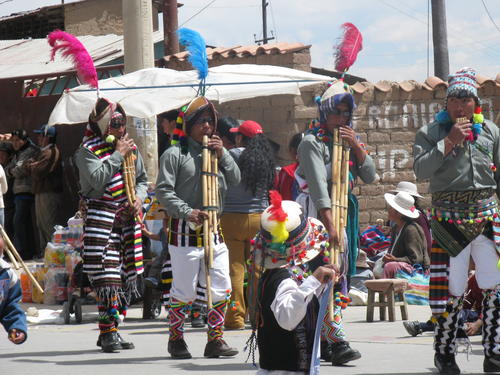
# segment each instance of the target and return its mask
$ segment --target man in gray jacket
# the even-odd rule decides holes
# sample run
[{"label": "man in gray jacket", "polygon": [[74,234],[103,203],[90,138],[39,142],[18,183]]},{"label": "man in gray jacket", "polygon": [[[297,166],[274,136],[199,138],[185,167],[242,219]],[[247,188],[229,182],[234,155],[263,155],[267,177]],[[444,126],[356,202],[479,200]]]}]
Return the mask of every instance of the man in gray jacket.
[{"label": "man in gray jacket", "polygon": [[[137,218],[141,213],[142,203],[147,194],[147,178],[142,157],[133,142],[126,133],[126,114],[119,104],[100,98],[90,116],[86,134],[82,144],[75,154],[75,162],[79,170],[80,192],[82,196],[81,205],[85,222],[85,228],[83,258],[83,269],[88,275],[93,288],[96,292],[99,313],[98,322],[100,333],[97,344],[105,352],[112,352],[122,349],[130,349],[134,347],[132,343],[124,341],[118,332],[118,316],[126,314],[126,308],[132,296],[140,296],[138,277],[143,271],[143,260],[140,222]],[[135,160],[135,191],[136,199],[132,206],[129,205],[125,191],[124,158],[131,152]]]},{"label": "man in gray jacket", "polygon": [[475,265],[477,282],[484,294],[482,314],[484,318],[483,339],[484,355],[483,372],[500,372],[500,222],[498,205],[500,173],[497,169],[500,165],[500,132],[498,126],[484,118],[477,92],[476,72],[469,68],[464,68],[449,77],[445,108],[437,114],[433,122],[421,128],[416,135],[414,149],[414,170],[418,180],[429,179],[429,189],[432,194],[432,214],[430,223],[434,242],[431,253],[431,269],[429,302],[433,313],[431,321],[435,324],[434,363],[441,374],[459,374],[460,370],[455,360],[458,317],[468,278],[469,264],[472,256]]},{"label": "man in gray jacket", "polygon": [[[187,136],[182,136],[175,145],[166,150],[161,158],[156,190],[156,195],[161,205],[165,207],[170,218],[169,250],[171,257],[173,280],[170,299],[169,320],[169,337],[168,350],[173,358],[183,359],[192,357],[183,338],[183,327],[186,313],[196,298],[196,283],[206,286],[203,234],[201,225],[208,215],[204,210],[202,198],[202,140],[204,135],[209,136],[208,147],[217,152],[219,169],[218,179],[219,183],[219,215],[222,210],[225,193],[229,185],[237,185],[240,180],[240,172],[236,163],[222,144],[222,140],[214,134],[217,118],[213,104],[203,97],[196,97],[182,112],[183,120],[178,122]],[[207,315],[208,329],[208,340],[204,353],[205,357],[233,356],[239,353],[236,349],[229,347],[222,337],[222,332],[227,304],[231,291],[228,250],[223,240],[220,226],[213,237],[214,244],[213,267],[210,271],[213,308],[209,310]]]},{"label": "man in gray jacket", "polygon": [[[299,185],[303,191],[296,200],[305,207],[304,213],[308,211],[307,216],[317,217],[323,222],[330,238],[330,245],[344,234],[336,232],[340,229],[334,227],[332,215],[332,205],[329,193],[331,185],[332,141],[334,129],[338,128],[340,137],[350,145],[350,187],[352,188],[358,176],[366,183],[372,183],[376,177],[375,164],[360,142],[352,126],[352,114],[355,107],[354,98],[349,87],[340,79],[331,85],[323,95],[319,104],[320,120],[320,125],[304,137],[299,146],[298,151],[299,166],[297,172]],[[322,353],[322,358],[329,361],[334,365],[341,365],[361,357],[358,351],[350,347],[345,338],[345,333],[343,327],[341,310],[337,309],[334,320],[330,321],[327,313],[324,320],[324,341]],[[346,256],[343,260],[344,270],[344,276],[349,276],[355,275],[359,236],[358,209],[358,202],[355,196],[349,190],[348,199],[348,214],[346,230],[348,250]],[[341,292],[347,294],[347,279],[343,277],[338,285]]]}]

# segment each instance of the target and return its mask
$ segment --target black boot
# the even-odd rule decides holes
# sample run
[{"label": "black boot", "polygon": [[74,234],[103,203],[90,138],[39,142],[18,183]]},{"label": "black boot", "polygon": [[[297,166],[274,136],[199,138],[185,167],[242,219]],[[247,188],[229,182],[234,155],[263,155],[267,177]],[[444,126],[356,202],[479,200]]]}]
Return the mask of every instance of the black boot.
[{"label": "black boot", "polygon": [[194,328],[201,328],[205,327],[205,321],[202,314],[200,309],[196,308],[196,310],[194,307],[191,313],[191,326]]},{"label": "black boot", "polygon": [[486,373],[500,373],[500,355],[496,355],[492,357],[486,357],[484,358],[483,367],[483,371]]},{"label": "black boot", "polygon": [[188,359],[193,358],[188,350],[186,342],[181,338],[182,339],[174,340],[169,340],[168,345],[168,351],[174,359]]},{"label": "black boot", "polygon": [[341,365],[353,360],[361,358],[361,355],[359,351],[350,347],[348,342],[344,341],[340,342],[334,343],[332,345],[332,358],[331,356],[332,365],[335,366]]},{"label": "black boot", "polygon": [[418,321],[404,321],[403,324],[404,327],[409,334],[414,337],[422,333],[423,332],[420,326],[420,322]]},{"label": "black boot", "polygon": [[119,350],[122,348],[118,337],[118,332],[116,331],[113,331],[101,334],[101,340],[100,340],[102,351],[108,353],[114,352]]},{"label": "black boot", "polygon": [[228,344],[221,338],[217,338],[217,339],[207,342],[204,352],[204,356],[210,358],[217,358],[220,356],[234,356],[238,354],[238,350],[234,348],[228,346]]},{"label": "black boot", "polygon": [[454,354],[448,354],[446,355],[438,353],[435,353],[434,359],[434,363],[440,374],[452,375],[456,375],[460,374],[460,369],[456,363]]},{"label": "black boot", "polygon": [[320,350],[321,355],[320,353],[321,360],[323,360],[329,362],[332,360],[332,346],[327,340],[323,340],[319,343],[321,343]]}]

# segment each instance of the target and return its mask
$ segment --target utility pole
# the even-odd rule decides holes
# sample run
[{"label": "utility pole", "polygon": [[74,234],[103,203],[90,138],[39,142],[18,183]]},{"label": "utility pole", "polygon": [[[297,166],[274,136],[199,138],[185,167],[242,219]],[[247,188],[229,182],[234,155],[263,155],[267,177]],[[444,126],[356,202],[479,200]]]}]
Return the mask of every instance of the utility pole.
[{"label": "utility pole", "polygon": [[433,36],[434,58],[434,75],[447,82],[447,80],[449,73],[449,58],[447,40],[446,13],[445,4],[445,0],[431,0],[432,10],[432,24]]},{"label": "utility pole", "polygon": [[[262,0],[262,12],[263,32],[263,39],[259,40],[255,40],[256,43],[259,44],[262,42],[263,44],[267,44],[268,41],[271,40],[275,39],[273,35],[273,37],[268,37],[267,34],[267,9],[266,9],[269,4],[268,4],[267,0]],[[256,37],[254,33],[254,38]]]},{"label": "utility pole", "polygon": [[177,0],[163,0],[163,16],[164,38],[164,55],[171,55],[179,52],[179,44],[177,31],[178,27],[178,21]]},{"label": "utility pole", "polygon": [[[125,73],[131,73],[142,69],[154,67],[153,25],[152,18],[152,0],[122,0],[123,29],[124,49],[124,69]],[[149,118],[136,118],[127,116],[127,131],[138,147],[143,157],[148,177],[148,181],[155,182],[158,171],[156,125],[156,116]]]}]

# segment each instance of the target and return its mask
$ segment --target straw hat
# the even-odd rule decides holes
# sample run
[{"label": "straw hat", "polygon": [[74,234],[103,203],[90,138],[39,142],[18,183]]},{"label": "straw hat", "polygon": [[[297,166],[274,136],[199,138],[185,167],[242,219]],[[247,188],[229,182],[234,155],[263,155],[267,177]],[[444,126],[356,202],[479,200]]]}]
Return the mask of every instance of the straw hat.
[{"label": "straw hat", "polygon": [[419,217],[420,213],[416,208],[414,204],[415,202],[413,197],[409,193],[405,192],[400,192],[395,195],[390,193],[383,194],[386,201],[390,206],[403,215],[407,217],[415,219]]},{"label": "straw hat", "polygon": [[[267,269],[279,268],[291,263],[296,265],[306,263],[316,257],[321,252],[326,249],[328,234],[320,221],[314,218],[305,218],[302,214],[301,206],[297,203],[292,201],[283,201],[279,200],[266,209],[261,216],[261,229],[252,242],[255,264],[261,265]],[[283,220],[277,219],[277,213],[282,216]]]},{"label": "straw hat", "polygon": [[358,255],[356,262],[356,267],[359,268],[370,268],[369,264],[367,262],[367,255],[365,251],[361,250],[359,250]]},{"label": "straw hat", "polygon": [[389,191],[392,193],[406,192],[407,193],[414,197],[422,198],[424,197],[419,194],[418,193],[416,184],[410,182],[404,181],[400,181],[402,182],[399,182],[396,188],[396,189]]}]

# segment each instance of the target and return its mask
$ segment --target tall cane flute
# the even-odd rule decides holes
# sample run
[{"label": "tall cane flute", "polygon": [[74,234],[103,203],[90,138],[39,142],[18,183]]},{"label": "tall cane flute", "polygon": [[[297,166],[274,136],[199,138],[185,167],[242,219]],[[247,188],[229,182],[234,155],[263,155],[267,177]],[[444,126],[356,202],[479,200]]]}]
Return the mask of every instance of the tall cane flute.
[{"label": "tall cane flute", "polygon": [[[340,268],[340,253],[344,252],[344,231],[347,224],[348,197],[349,177],[349,167],[350,149],[346,141],[342,140],[339,129],[335,128],[333,132],[332,161],[331,168],[332,180],[331,193],[332,215],[333,224],[338,234],[338,243],[331,244],[333,252],[330,256],[330,263]],[[329,319],[334,320],[334,312],[333,289],[330,291],[329,306]]]},{"label": "tall cane flute", "polygon": [[17,270],[20,268],[19,263],[40,293],[44,293],[43,289],[28,268],[15,248],[10,239],[5,231],[3,226],[0,224],[0,234],[3,238],[6,246],[5,250],[15,269]]},{"label": "tall cane flute", "polygon": [[208,218],[203,221],[203,229],[205,269],[207,290],[207,305],[210,310],[213,306],[211,288],[211,278],[210,271],[213,267],[214,237],[218,230],[218,218],[217,218],[219,202],[218,191],[218,160],[216,152],[208,149],[208,136],[204,135],[202,143],[202,179],[203,201],[203,210],[208,213]]},{"label": "tall cane flute", "polygon": [[[131,207],[134,207],[135,201],[136,201],[135,186],[136,175],[135,164],[136,157],[133,152],[134,151],[130,151],[125,155],[123,164],[124,178],[124,184],[128,202]],[[138,222],[142,224],[142,220],[139,214],[136,218]]]}]

